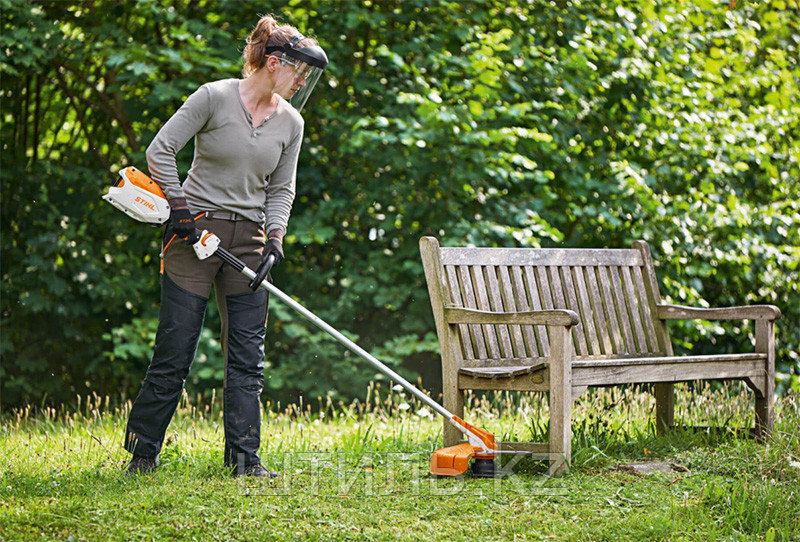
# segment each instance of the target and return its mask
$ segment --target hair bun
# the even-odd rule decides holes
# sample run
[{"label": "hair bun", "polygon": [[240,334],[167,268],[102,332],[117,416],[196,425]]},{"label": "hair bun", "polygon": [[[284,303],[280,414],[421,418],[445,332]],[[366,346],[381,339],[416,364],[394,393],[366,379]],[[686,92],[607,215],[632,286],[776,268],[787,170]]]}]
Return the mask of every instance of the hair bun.
[{"label": "hair bun", "polygon": [[288,24],[279,24],[274,16],[269,14],[261,17],[249,37],[246,41],[246,45],[242,54],[245,64],[242,72],[245,77],[261,68],[265,63],[265,51],[269,41],[269,45],[282,45],[289,42],[291,38],[301,33],[296,28]]}]

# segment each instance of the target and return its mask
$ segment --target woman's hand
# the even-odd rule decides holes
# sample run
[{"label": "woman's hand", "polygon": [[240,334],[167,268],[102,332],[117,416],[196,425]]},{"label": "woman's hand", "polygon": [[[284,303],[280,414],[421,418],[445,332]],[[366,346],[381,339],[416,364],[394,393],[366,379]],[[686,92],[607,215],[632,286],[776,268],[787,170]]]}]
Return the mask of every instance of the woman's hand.
[{"label": "woman's hand", "polygon": [[174,233],[181,239],[185,239],[189,242],[194,242],[196,238],[195,222],[186,202],[185,198],[170,198],[168,202],[170,206],[170,216],[169,223]]},{"label": "woman's hand", "polygon": [[263,255],[264,261],[271,253],[275,258],[275,265],[284,260],[284,255],[282,245],[283,232],[278,229],[273,229],[268,233],[267,240]]}]

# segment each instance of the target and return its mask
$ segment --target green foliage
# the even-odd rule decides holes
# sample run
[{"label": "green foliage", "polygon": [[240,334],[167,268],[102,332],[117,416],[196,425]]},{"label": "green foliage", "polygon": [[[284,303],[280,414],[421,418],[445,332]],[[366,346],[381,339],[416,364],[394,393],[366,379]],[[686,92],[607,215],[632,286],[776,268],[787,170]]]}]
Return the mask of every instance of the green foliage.
[{"label": "green foliage", "polygon": [[[273,2],[266,6],[238,2],[157,0],[28,3],[21,0],[0,0],[2,92],[2,302],[0,349],[3,404],[68,399],[92,389],[133,394],[146,367],[158,297],[159,232],[136,224],[98,199],[114,170],[130,163],[145,168],[143,149],[188,94],[205,81],[239,76],[239,52],[259,10],[270,10],[317,36],[332,62],[306,109],[306,136],[298,172],[298,189],[286,249],[288,260],[274,273],[277,283],[335,326],[356,333],[360,344],[436,387],[437,361],[431,314],[416,245],[420,235],[436,235],[447,245],[625,247],[638,238],[650,242],[667,300],[702,307],[774,302],[786,315],[778,325],[779,390],[800,385],[800,305],[800,174],[798,10],[779,0],[754,3],[612,2],[485,1],[478,4],[445,1]],[[268,394],[273,398],[359,395],[374,372],[275,302],[268,329]],[[752,339],[752,328],[689,321],[675,326],[674,337],[688,337],[679,347],[699,353],[735,351]],[[213,313],[190,381],[201,393],[217,383],[223,363],[215,343],[218,318]],[[191,148],[179,153],[179,171],[189,169]]]}]

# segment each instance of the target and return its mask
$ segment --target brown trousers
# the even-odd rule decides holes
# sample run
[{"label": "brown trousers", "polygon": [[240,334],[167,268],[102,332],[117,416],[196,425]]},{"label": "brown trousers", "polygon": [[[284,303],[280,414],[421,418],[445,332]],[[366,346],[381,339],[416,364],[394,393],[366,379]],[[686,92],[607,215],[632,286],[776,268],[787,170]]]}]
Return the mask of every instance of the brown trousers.
[{"label": "brown trousers", "polygon": [[[171,240],[167,238],[164,243],[170,242],[163,250],[163,262],[162,273],[166,272],[175,283],[182,288],[207,299],[210,293],[211,285],[215,286],[217,300],[222,308],[226,295],[249,292],[249,279],[231,267],[224,265],[218,257],[212,256],[204,260],[199,260],[191,246],[176,238]],[[205,229],[219,237],[221,246],[243,261],[251,270],[256,270],[261,262],[261,258],[265,245],[265,233],[262,226],[249,220],[240,220],[236,221],[201,217],[196,220],[196,226],[200,231]]]},{"label": "brown trousers", "polygon": [[[192,247],[168,234],[162,252],[162,298],[154,353],[141,389],[131,411],[126,431],[126,447],[131,453],[153,458],[160,452],[166,430],[177,404],[198,344],[210,289],[214,285],[222,323],[221,340],[225,363],[223,406],[225,437],[225,463],[229,466],[243,467],[260,462],[257,452],[260,445],[260,395],[263,388],[264,347],[268,297],[264,290],[250,291],[247,278],[214,256],[201,261],[196,256]],[[259,266],[265,243],[264,229],[258,224],[247,220],[236,221],[204,218],[196,219],[197,228],[215,233],[220,239],[220,245],[254,270]]]}]

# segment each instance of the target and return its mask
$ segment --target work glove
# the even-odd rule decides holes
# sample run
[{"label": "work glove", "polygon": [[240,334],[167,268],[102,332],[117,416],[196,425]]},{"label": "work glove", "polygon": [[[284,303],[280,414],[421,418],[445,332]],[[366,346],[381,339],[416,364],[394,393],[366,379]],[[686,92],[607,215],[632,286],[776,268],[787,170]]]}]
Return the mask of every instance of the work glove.
[{"label": "work glove", "polygon": [[170,214],[170,225],[174,233],[180,238],[192,243],[196,240],[196,235],[195,222],[191,212],[186,204],[185,198],[172,198],[168,200],[171,209]]},{"label": "work glove", "polygon": [[250,281],[249,286],[253,291],[257,290],[268,274],[271,267],[267,267],[267,261],[270,255],[274,255],[274,262],[272,268],[284,259],[282,247],[282,240],[283,232],[278,229],[270,231],[267,237],[267,241],[262,256],[262,262],[256,271],[255,277]]},{"label": "work glove", "polygon": [[279,230],[271,230],[268,236],[263,255],[264,261],[271,254],[275,256],[275,265],[284,260],[284,255],[282,247],[282,232]]}]

